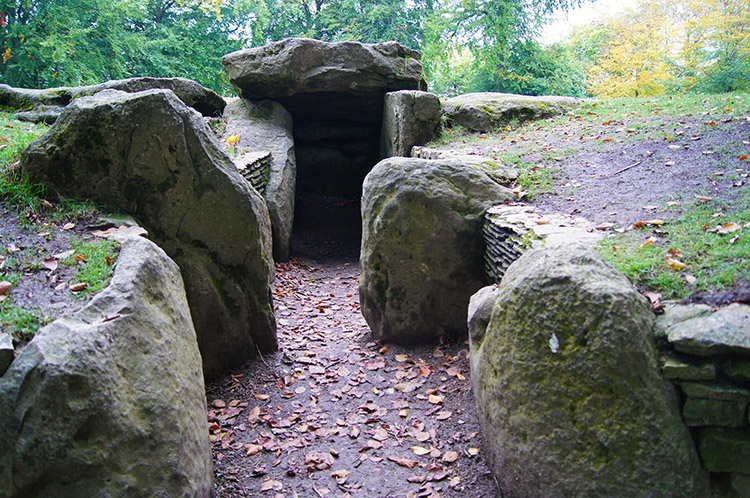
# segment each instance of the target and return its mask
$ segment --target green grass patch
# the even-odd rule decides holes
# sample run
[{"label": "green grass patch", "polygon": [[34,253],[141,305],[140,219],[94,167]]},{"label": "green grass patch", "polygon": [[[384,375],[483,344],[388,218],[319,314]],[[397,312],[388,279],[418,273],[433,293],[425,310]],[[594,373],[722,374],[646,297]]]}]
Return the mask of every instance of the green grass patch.
[{"label": "green grass patch", "polygon": [[46,318],[36,309],[32,309],[22,308],[7,301],[2,301],[0,304],[0,329],[10,334],[14,342],[25,342],[30,340],[39,329],[51,321]]},{"label": "green grass patch", "polygon": [[[643,288],[660,292],[668,299],[683,299],[700,290],[720,290],[731,286],[741,280],[750,280],[750,227],[745,227],[750,221],[750,208],[743,207],[736,209],[716,202],[706,204],[698,203],[692,205],[679,217],[664,224],[660,229],[665,235],[655,235],[656,241],[644,246],[649,234],[636,230],[606,239],[600,244],[600,252],[637,285]],[[744,228],[730,233],[721,233],[720,226],[733,223]],[[684,263],[686,268],[679,270],[669,266],[667,258]],[[689,283],[690,276],[695,278],[695,283]]]},{"label": "green grass patch", "polygon": [[65,265],[76,265],[76,274],[73,282],[86,284],[83,294],[87,294],[87,298],[105,288],[109,283],[114,272],[114,268],[120,245],[116,242],[108,240],[96,240],[88,242],[80,241],[74,244],[75,254],[62,260]]}]

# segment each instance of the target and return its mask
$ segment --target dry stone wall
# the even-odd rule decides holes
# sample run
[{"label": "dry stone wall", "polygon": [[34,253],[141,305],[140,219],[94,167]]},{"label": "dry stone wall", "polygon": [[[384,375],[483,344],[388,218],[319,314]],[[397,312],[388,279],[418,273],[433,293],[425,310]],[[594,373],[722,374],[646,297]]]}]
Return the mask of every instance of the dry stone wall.
[{"label": "dry stone wall", "polygon": [[704,467],[711,472],[712,487],[715,496],[750,496],[750,415],[747,408],[750,403],[750,305],[736,303],[716,310],[704,305],[668,305],[664,314],[659,318],[656,337],[662,352],[663,375],[680,389],[683,397],[682,416],[685,424],[696,432],[699,453]]}]

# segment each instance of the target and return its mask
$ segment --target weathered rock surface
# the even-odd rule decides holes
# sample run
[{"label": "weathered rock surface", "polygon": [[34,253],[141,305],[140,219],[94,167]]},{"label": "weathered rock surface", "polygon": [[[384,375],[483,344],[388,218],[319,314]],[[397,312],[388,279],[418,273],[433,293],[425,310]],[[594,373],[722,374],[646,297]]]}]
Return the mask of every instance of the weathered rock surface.
[{"label": "weathered rock surface", "polygon": [[58,320],[40,330],[0,380],[0,496],[24,498],[37,497],[187,496],[210,497],[213,486],[212,459],[206,426],[206,402],[200,357],[179,269],[155,243],[135,237],[123,245],[111,284],[78,313]]},{"label": "weathered rock surface", "polygon": [[224,100],[217,94],[194,81],[183,78],[163,78],[139,77],[120,80],[114,80],[99,84],[75,87],[62,87],[39,90],[15,88],[0,83],[0,105],[8,106],[19,110],[18,118],[26,121],[53,123],[62,111],[73,99],[84,96],[90,96],[107,89],[119,90],[131,93],[152,89],[170,89],[186,104],[206,116],[220,116],[225,106]]},{"label": "weathered rock surface", "polygon": [[132,94],[108,90],[91,97],[80,98],[71,103],[48,133],[33,142],[22,154],[22,168],[33,182],[47,185],[51,193],[77,198],[90,198],[120,207],[137,218],[156,242],[180,265],[203,360],[204,373],[209,378],[224,372],[255,354],[257,349],[272,350],[276,347],[275,327],[269,289],[272,270],[270,224],[266,202],[240,175],[198,113],[187,107],[170,90],[151,90]]},{"label": "weathered rock surface", "polygon": [[222,62],[231,84],[240,96],[249,100],[269,98],[281,101],[294,116],[298,107],[287,103],[298,101],[293,97],[323,93],[366,96],[372,94],[381,98],[388,91],[427,88],[422,72],[421,55],[417,52],[394,42],[367,44],[349,41],[332,43],[308,38],[287,38],[264,46],[240,50],[223,56]]},{"label": "weathered rock surface", "polygon": [[504,497],[585,497],[708,496],[707,481],[688,431],[682,422],[674,393],[661,379],[651,334],[654,318],[649,306],[628,280],[592,249],[568,245],[552,249],[538,249],[528,252],[511,265],[503,278],[486,333],[471,335],[472,380],[487,452]]},{"label": "weathered rock surface", "polygon": [[567,112],[578,107],[584,100],[569,97],[549,96],[540,97],[511,94],[485,92],[461,95],[448,99],[443,104],[444,116],[448,122],[454,122],[472,130],[482,132],[488,132],[515,119],[522,121],[546,118]]},{"label": "weathered rock surface", "polygon": [[249,100],[272,99],[281,103],[293,117],[298,176],[297,191],[302,194],[321,194],[360,199],[363,178],[380,158],[380,138],[385,94],[392,91],[418,89],[425,90],[420,54],[395,42],[368,44],[353,42],[326,42],[304,38],[290,38],[259,47],[242,50],[225,55],[222,62],[232,85],[241,97]]},{"label": "weathered rock surface", "polygon": [[[736,303],[720,308],[712,313],[699,313],[705,310],[705,305],[699,305],[694,312],[683,312],[685,319],[674,319],[664,327],[669,342],[678,351],[702,356],[724,354],[737,354],[750,355],[750,305]],[[670,313],[679,313],[679,311],[670,310]],[[693,305],[685,305],[693,308]]]},{"label": "weathered rock surface", "polygon": [[466,307],[472,294],[487,283],[482,264],[483,246],[481,231],[484,212],[489,206],[511,200],[515,197],[508,189],[499,185],[478,169],[454,161],[405,158],[389,158],[378,163],[364,180],[362,202],[363,232],[361,252],[360,300],[363,314],[378,340],[406,344],[432,341],[441,336],[457,337],[466,336]]},{"label": "weathered rock surface", "polygon": [[440,125],[441,107],[439,98],[435,95],[427,92],[411,90],[403,90],[395,92],[390,92],[385,95],[384,105],[383,122],[381,133],[381,156],[385,158],[395,156],[409,157],[412,149],[415,145],[423,145],[431,140],[435,135]]},{"label": "weathered rock surface", "polygon": [[516,167],[508,166],[501,162],[484,156],[467,154],[452,150],[445,150],[428,147],[414,146],[411,151],[411,156],[416,158],[431,159],[447,159],[460,161],[465,164],[474,166],[481,169],[499,183],[505,185],[510,184],[518,178],[518,172]]},{"label": "weathered rock surface", "polygon": [[255,102],[232,98],[225,109],[226,129],[223,140],[235,135],[239,136],[239,142],[235,147],[241,150],[266,150],[271,152],[271,163],[269,180],[263,193],[267,204],[272,225],[273,245],[273,256],[276,261],[288,261],[290,252],[290,244],[294,213],[294,208],[296,173],[296,159],[294,146],[292,117],[282,105],[270,100]]}]

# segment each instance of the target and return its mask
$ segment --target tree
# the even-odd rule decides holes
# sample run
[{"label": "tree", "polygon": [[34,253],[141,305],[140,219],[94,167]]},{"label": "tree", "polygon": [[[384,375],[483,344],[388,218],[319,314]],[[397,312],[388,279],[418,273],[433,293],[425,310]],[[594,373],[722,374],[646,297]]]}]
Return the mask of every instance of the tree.
[{"label": "tree", "polygon": [[247,1],[228,2],[217,0],[122,0],[115,2],[104,0],[0,0],[0,48],[4,54],[0,69],[1,81],[14,86],[38,88],[59,85],[78,85],[134,76],[188,76],[218,91],[228,88],[220,61],[221,55],[244,46],[241,37],[251,13]]},{"label": "tree", "polygon": [[722,92],[750,89],[750,0],[684,0],[679,6],[683,25],[681,47],[676,66],[681,76],[685,78],[685,86],[695,89]]}]

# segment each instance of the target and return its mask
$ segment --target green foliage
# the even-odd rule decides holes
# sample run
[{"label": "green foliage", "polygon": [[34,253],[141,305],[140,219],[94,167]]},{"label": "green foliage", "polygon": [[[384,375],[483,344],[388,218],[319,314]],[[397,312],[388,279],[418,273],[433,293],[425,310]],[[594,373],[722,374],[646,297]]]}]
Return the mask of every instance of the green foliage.
[{"label": "green foliage", "polygon": [[200,0],[123,0],[116,2],[100,0],[0,0],[0,9],[3,21],[0,25],[0,50],[5,53],[0,68],[1,81],[12,86],[39,88],[54,86],[90,84],[115,79],[137,76],[188,76],[218,91],[228,89],[219,58],[227,52],[241,48],[243,44],[239,37],[251,13],[244,2],[223,2],[212,7]]}]

